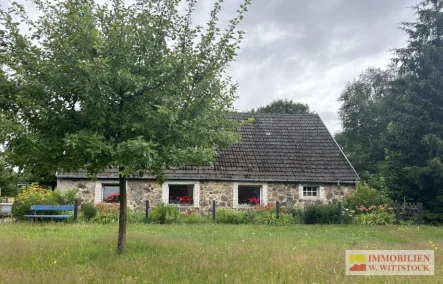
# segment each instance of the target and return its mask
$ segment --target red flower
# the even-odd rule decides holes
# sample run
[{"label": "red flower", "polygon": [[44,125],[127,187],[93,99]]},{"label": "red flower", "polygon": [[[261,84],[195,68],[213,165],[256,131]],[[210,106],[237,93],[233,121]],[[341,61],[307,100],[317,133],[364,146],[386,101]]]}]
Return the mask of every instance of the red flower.
[{"label": "red flower", "polygon": [[113,193],[109,195],[108,196],[105,200],[105,202],[110,202],[108,203],[115,202],[119,202],[119,200],[120,194],[118,193]]},{"label": "red flower", "polygon": [[193,200],[193,198],[189,196],[186,195],[181,197],[180,196],[179,201],[181,203],[191,203]]},{"label": "red flower", "polygon": [[251,204],[258,204],[260,203],[260,199],[257,197],[250,197],[252,198],[248,198],[248,202]]}]

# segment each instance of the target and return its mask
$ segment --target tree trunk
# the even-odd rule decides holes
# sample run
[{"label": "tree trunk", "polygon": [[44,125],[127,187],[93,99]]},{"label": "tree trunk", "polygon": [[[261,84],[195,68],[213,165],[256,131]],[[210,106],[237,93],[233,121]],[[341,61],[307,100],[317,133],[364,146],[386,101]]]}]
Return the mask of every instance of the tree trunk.
[{"label": "tree trunk", "polygon": [[118,244],[117,254],[123,254],[125,249],[126,243],[126,230],[127,212],[127,208],[126,187],[126,176],[119,174],[119,178],[120,198],[120,202],[119,223]]}]

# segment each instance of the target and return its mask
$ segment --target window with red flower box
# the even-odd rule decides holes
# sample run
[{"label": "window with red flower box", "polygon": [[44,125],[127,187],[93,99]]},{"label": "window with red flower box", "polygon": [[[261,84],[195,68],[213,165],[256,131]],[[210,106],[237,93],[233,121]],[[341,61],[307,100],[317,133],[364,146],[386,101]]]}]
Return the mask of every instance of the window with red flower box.
[{"label": "window with red flower box", "polygon": [[187,204],[193,204],[194,194],[194,184],[186,184],[182,185],[178,184],[169,184],[169,204],[182,204],[180,205]]},{"label": "window with red flower box", "polygon": [[253,205],[260,204],[260,196],[261,186],[245,185],[239,185],[238,188],[238,205]]},{"label": "window with red flower box", "polygon": [[[118,185],[103,185],[103,202],[119,202],[119,191],[120,193],[119,187]],[[117,196],[118,194],[118,198]]]}]

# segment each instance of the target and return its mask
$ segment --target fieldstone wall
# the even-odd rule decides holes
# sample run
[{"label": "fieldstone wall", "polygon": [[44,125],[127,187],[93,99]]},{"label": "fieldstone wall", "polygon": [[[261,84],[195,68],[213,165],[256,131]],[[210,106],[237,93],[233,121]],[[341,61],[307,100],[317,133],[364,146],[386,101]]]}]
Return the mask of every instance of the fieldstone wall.
[{"label": "fieldstone wall", "polygon": [[212,209],[212,201],[216,200],[217,207],[233,208],[233,182],[214,182],[212,181],[208,182],[204,181],[200,183],[200,211],[207,212]]},{"label": "fieldstone wall", "polygon": [[[354,185],[348,185],[324,184],[320,185],[321,194],[317,197],[306,197],[300,196],[300,185],[296,183],[268,183],[268,193],[267,198],[269,204],[274,204],[278,201],[284,205],[293,205],[303,207],[304,205],[316,203],[330,203],[341,199],[346,195],[351,193],[355,187]],[[197,209],[203,212],[209,212],[212,207],[212,201],[215,200],[218,208],[233,208],[234,204],[233,198],[233,182],[204,181],[200,181],[200,204],[199,208],[191,207],[191,209]],[[153,180],[129,180],[127,186],[128,207],[132,209],[141,210],[145,210],[145,201],[148,200],[153,207],[162,202],[162,186],[158,184]],[[79,188],[78,196],[81,202],[93,202],[97,204],[101,202],[103,184],[118,184],[118,180],[91,180],[81,179],[77,180],[69,179],[58,179],[58,188],[62,189]]]},{"label": "fieldstone wall", "polygon": [[155,206],[159,203],[161,203],[162,189],[161,185],[152,180],[129,180],[128,183],[127,193],[128,205],[129,208],[139,210],[145,210],[145,204],[146,200],[149,200],[150,206]]},{"label": "fieldstone wall", "polygon": [[58,179],[57,182],[57,188],[62,190],[64,189],[68,190],[69,189],[75,188],[79,189],[78,196],[80,203],[94,203],[96,182],[94,181],[82,179],[81,180],[69,179]]},{"label": "fieldstone wall", "polygon": [[[292,183],[270,183],[268,186],[268,201],[270,204],[274,204],[278,201],[283,204],[290,205],[294,205],[302,207],[306,205],[314,204],[325,204],[340,200],[345,196],[351,193],[355,189],[354,185],[321,184],[315,184],[315,186],[320,186],[320,196],[312,197],[303,197],[301,193],[300,184]],[[302,185],[309,186],[309,184],[304,184]]]}]

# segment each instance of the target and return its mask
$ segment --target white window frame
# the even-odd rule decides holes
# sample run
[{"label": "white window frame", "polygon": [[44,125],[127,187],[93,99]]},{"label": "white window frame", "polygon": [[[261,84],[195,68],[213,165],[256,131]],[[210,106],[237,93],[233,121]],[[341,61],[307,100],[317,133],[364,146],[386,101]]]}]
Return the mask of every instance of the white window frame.
[{"label": "white window frame", "polygon": [[161,199],[162,203],[169,205],[169,185],[193,185],[193,203],[192,207],[200,207],[200,182],[198,181],[167,181],[162,184],[162,195]]},{"label": "white window frame", "polygon": [[102,183],[102,202],[105,202],[104,193],[106,185],[107,186],[116,186],[120,188],[119,184],[117,183]]},{"label": "white window frame", "polygon": [[233,208],[241,208],[250,207],[250,205],[239,205],[238,202],[238,194],[239,186],[260,186],[260,205],[263,206],[267,204],[268,202],[268,183],[247,182],[235,182],[237,183],[233,183]]},{"label": "white window frame", "polygon": [[[319,199],[323,198],[324,194],[324,186],[319,185],[315,184],[300,184],[299,187],[299,198],[304,199]],[[318,188],[318,192],[317,196],[304,196],[303,193],[304,193],[303,190],[304,187],[316,187]]]},{"label": "white window frame", "polygon": [[[96,180],[95,183],[94,202],[95,205],[105,202],[103,201],[104,187],[106,185],[119,185],[119,180],[117,179],[112,179],[110,180]],[[126,182],[126,191],[128,191],[129,190],[128,179]]]}]

